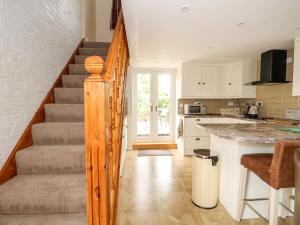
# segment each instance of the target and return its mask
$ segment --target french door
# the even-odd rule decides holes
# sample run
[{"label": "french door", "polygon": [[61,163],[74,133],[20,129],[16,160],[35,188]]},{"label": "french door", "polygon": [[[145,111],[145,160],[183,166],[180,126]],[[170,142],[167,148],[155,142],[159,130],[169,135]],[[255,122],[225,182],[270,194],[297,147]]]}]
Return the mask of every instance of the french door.
[{"label": "french door", "polygon": [[171,70],[136,70],[134,74],[134,129],[135,141],[145,141],[149,142],[168,141],[174,141],[175,119],[174,110],[175,112],[175,72]]}]

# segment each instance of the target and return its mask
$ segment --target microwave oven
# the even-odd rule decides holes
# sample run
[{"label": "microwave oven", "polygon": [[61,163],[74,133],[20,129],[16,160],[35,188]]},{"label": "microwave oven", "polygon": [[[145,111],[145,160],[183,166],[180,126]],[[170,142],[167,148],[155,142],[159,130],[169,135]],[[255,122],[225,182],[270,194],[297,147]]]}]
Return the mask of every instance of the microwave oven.
[{"label": "microwave oven", "polygon": [[193,114],[205,114],[205,106],[201,104],[184,104],[184,114],[188,115]]}]

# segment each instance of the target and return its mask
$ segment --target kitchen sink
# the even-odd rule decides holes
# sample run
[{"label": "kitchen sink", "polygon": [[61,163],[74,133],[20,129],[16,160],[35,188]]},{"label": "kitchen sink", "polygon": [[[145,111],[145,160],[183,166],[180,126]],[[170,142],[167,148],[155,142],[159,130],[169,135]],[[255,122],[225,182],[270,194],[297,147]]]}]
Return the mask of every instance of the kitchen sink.
[{"label": "kitchen sink", "polygon": [[300,133],[300,127],[287,127],[283,128],[276,128],[277,130],[293,133]]}]

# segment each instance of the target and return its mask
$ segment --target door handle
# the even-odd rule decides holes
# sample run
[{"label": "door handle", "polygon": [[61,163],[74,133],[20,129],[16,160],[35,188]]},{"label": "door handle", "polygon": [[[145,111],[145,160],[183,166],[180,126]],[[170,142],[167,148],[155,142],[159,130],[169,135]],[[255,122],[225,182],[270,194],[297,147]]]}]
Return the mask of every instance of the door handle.
[{"label": "door handle", "polygon": [[151,112],[153,112],[153,106],[152,104],[150,108]]},{"label": "door handle", "polygon": [[156,104],[155,109],[156,113],[158,110],[158,106]]}]

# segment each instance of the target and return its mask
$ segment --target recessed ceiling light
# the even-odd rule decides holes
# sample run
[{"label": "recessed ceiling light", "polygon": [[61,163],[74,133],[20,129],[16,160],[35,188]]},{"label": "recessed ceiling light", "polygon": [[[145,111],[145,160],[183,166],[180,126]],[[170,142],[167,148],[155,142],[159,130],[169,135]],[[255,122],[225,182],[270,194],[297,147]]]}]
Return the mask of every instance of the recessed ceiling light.
[{"label": "recessed ceiling light", "polygon": [[246,24],[246,22],[240,21],[241,22],[237,22],[236,25],[238,26],[242,26]]},{"label": "recessed ceiling light", "polygon": [[185,5],[181,5],[183,6],[180,6],[180,11],[184,13],[190,11],[190,10],[189,6]]}]

